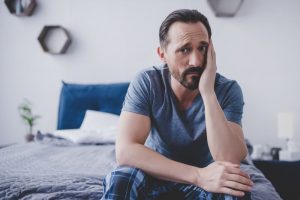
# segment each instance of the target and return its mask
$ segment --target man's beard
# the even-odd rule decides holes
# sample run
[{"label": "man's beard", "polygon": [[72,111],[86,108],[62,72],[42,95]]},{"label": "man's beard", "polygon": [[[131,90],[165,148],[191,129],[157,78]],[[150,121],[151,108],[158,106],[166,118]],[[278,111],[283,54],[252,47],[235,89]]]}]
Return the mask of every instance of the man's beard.
[{"label": "man's beard", "polygon": [[[177,80],[186,88],[190,90],[195,90],[198,88],[199,84],[200,78],[204,70],[204,67],[190,67],[188,68],[182,72],[182,74],[177,73],[175,74],[174,72],[172,73],[173,77]],[[191,78],[188,78],[187,76],[192,73],[193,74]]]}]

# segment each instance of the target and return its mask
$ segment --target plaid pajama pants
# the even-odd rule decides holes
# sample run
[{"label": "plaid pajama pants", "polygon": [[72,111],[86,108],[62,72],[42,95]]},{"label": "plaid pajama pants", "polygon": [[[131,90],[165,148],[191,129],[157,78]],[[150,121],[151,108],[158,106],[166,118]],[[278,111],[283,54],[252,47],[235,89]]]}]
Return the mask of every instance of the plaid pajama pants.
[{"label": "plaid pajama pants", "polygon": [[[192,185],[178,183],[160,180],[146,174],[139,169],[125,166],[122,166],[117,168],[109,174],[106,177],[103,181],[103,195],[102,200],[152,200],[157,199],[163,200],[170,199],[174,200],[178,199],[195,200],[236,200],[241,199],[246,200],[251,199],[249,192],[242,198],[240,198],[224,194],[211,193],[204,190],[196,186]],[[168,193],[168,192],[172,191],[172,197],[164,198],[164,194]]]}]

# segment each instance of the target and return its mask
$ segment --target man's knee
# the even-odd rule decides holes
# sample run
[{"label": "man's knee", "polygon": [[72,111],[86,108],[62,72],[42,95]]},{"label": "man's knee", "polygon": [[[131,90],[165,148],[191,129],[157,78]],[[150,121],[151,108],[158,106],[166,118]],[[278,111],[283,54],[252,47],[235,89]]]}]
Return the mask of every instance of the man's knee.
[{"label": "man's knee", "polygon": [[132,194],[137,195],[137,188],[141,186],[141,184],[143,184],[145,177],[145,173],[139,169],[127,166],[120,166],[107,175],[103,183],[104,196],[107,198],[112,195],[116,197],[117,196],[123,197],[128,196],[132,196]]},{"label": "man's knee", "polygon": [[139,183],[137,182],[142,182],[145,177],[145,173],[139,169],[137,168],[126,166],[119,166],[109,174],[106,177],[106,182],[108,182],[116,184],[124,182],[134,182]]}]

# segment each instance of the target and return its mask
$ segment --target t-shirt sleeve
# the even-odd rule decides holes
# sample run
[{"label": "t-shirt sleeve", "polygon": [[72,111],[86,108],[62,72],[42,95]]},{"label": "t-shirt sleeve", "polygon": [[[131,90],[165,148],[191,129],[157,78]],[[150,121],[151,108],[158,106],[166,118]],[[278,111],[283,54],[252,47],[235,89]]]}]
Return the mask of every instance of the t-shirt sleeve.
[{"label": "t-shirt sleeve", "polygon": [[244,102],[243,97],[242,91],[240,87],[236,81],[234,81],[230,86],[226,92],[222,107],[224,113],[228,121],[234,122],[242,126],[242,119]]},{"label": "t-shirt sleeve", "polygon": [[150,81],[148,75],[144,72],[140,72],[131,82],[128,89],[123,105],[122,111],[126,111],[135,113],[147,116],[150,116]]}]

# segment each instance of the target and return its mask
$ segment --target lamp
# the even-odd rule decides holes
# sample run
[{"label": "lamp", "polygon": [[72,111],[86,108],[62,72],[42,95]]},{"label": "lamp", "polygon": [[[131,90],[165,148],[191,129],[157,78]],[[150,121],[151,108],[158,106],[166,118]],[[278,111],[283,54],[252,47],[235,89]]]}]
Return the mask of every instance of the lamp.
[{"label": "lamp", "polygon": [[294,138],[294,114],[291,112],[281,112],[283,113],[278,113],[277,119],[278,131],[278,136],[279,138],[283,138],[287,140],[290,140]]},{"label": "lamp", "polygon": [[283,113],[278,113],[277,118],[277,123],[278,137],[286,140],[286,144],[287,148],[284,150],[279,152],[280,161],[281,160],[299,160],[300,158],[300,150],[297,144],[294,140],[295,136],[294,125],[294,113],[290,112],[281,112]]}]

